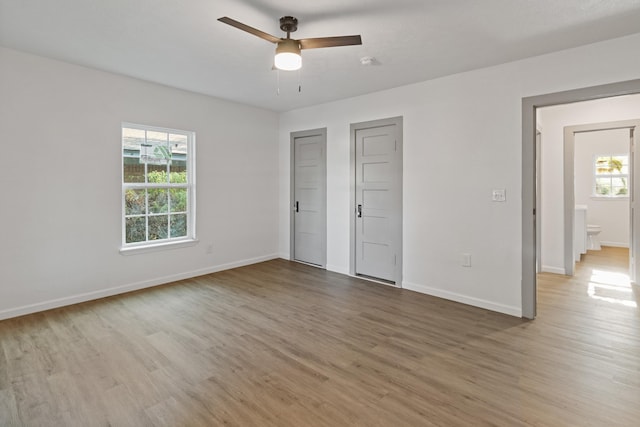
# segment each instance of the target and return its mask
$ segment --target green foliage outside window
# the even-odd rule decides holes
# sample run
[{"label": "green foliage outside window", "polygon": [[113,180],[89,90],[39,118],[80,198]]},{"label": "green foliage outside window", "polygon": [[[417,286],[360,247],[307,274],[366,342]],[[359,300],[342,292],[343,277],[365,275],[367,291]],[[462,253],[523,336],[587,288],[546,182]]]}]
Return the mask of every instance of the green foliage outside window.
[{"label": "green foliage outside window", "polygon": [[620,197],[628,195],[628,155],[621,155],[619,156],[600,156],[596,158],[595,165],[595,195],[599,196]]},{"label": "green foliage outside window", "polygon": [[[125,215],[148,215],[148,240],[146,235],[147,225],[145,216],[128,217],[125,221],[126,233],[126,243],[149,241],[187,236],[187,188],[153,188],[149,189],[126,189],[125,194]],[[169,183],[176,184],[187,183],[186,171],[168,173],[163,170],[155,170],[147,173],[148,183],[161,184]]]}]

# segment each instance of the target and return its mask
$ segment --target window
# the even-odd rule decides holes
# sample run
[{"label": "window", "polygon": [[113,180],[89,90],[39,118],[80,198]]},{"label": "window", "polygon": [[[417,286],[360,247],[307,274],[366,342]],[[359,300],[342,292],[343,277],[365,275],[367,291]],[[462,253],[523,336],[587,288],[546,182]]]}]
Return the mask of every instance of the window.
[{"label": "window", "polygon": [[628,197],[629,157],[626,153],[625,155],[612,155],[596,156],[594,163],[594,195],[598,197]]},{"label": "window", "polygon": [[122,149],[123,171],[122,178],[123,210],[123,230],[122,235],[123,249],[154,246],[183,241],[191,241],[195,240],[194,208],[195,204],[194,169],[194,133],[182,131],[129,124],[122,124]]}]

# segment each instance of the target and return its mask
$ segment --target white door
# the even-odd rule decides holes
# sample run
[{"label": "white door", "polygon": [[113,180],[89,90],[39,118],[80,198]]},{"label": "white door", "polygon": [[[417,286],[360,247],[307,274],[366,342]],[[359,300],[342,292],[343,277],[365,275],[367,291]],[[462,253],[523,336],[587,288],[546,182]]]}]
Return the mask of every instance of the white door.
[{"label": "white door", "polygon": [[358,125],[354,125],[355,153],[355,267],[355,274],[366,276],[395,283],[400,286],[399,274],[401,270],[400,258],[401,238],[401,162],[400,125],[396,122],[390,122],[388,120]]},{"label": "white door", "polygon": [[292,189],[292,259],[324,267],[326,262],[326,163],[325,159],[326,135],[325,129],[292,133]]}]

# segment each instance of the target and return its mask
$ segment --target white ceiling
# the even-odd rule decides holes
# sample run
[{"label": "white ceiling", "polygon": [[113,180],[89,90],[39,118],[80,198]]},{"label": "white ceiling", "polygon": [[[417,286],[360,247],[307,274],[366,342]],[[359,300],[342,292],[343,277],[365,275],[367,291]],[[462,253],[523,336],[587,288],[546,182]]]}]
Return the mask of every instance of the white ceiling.
[{"label": "white ceiling", "polygon": [[[282,0],[0,0],[0,45],[53,58],[278,111],[283,111],[362,94],[640,32],[640,0],[316,0],[311,2]],[[279,95],[276,71],[271,70],[275,45],[217,21],[219,17],[228,16],[281,38],[278,20],[284,14],[299,18],[299,29],[291,37],[302,38],[362,34],[363,45],[303,51],[302,91],[298,93],[298,72],[280,72]],[[362,66],[359,59],[366,56],[376,57],[374,65]]]}]

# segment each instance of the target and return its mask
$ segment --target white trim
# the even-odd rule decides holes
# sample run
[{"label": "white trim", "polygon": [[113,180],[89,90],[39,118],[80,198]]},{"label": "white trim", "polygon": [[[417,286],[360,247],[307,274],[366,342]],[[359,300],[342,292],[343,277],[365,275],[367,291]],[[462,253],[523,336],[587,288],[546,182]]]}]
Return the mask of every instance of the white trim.
[{"label": "white trim", "polygon": [[566,272],[564,268],[551,266],[543,265],[541,271],[547,273],[557,274],[566,275]]},{"label": "white trim", "polygon": [[263,256],[210,267],[151,279],[143,281],[85,293],[78,294],[70,296],[3,310],[0,311],[0,320],[11,318],[56,308],[80,303],[107,297],[156,286],[226,270],[258,263],[278,258],[278,254],[271,254]]},{"label": "white trim", "polygon": [[613,247],[628,248],[630,247],[629,243],[619,242],[600,241],[600,245],[603,246]]},{"label": "white trim", "polygon": [[164,240],[160,243],[152,244],[148,244],[136,246],[121,247],[119,251],[121,255],[133,255],[137,254],[155,252],[186,247],[195,246],[200,241],[196,239],[189,239],[187,240],[178,241],[172,240]]},{"label": "white trim", "polygon": [[593,195],[589,196],[591,200],[601,201],[605,201],[609,202],[610,201],[629,201],[629,196],[610,196]]},{"label": "white trim", "polygon": [[423,285],[403,281],[403,289],[433,296],[465,304],[484,309],[509,315],[517,317],[522,317],[522,311],[519,307],[503,305],[482,299],[459,294],[440,289],[433,288]]},{"label": "white trim", "polygon": [[[164,189],[177,188],[188,189],[190,185],[182,183],[166,183],[161,184],[155,183],[123,183],[123,189]],[[180,213],[179,211],[175,213]]]}]

